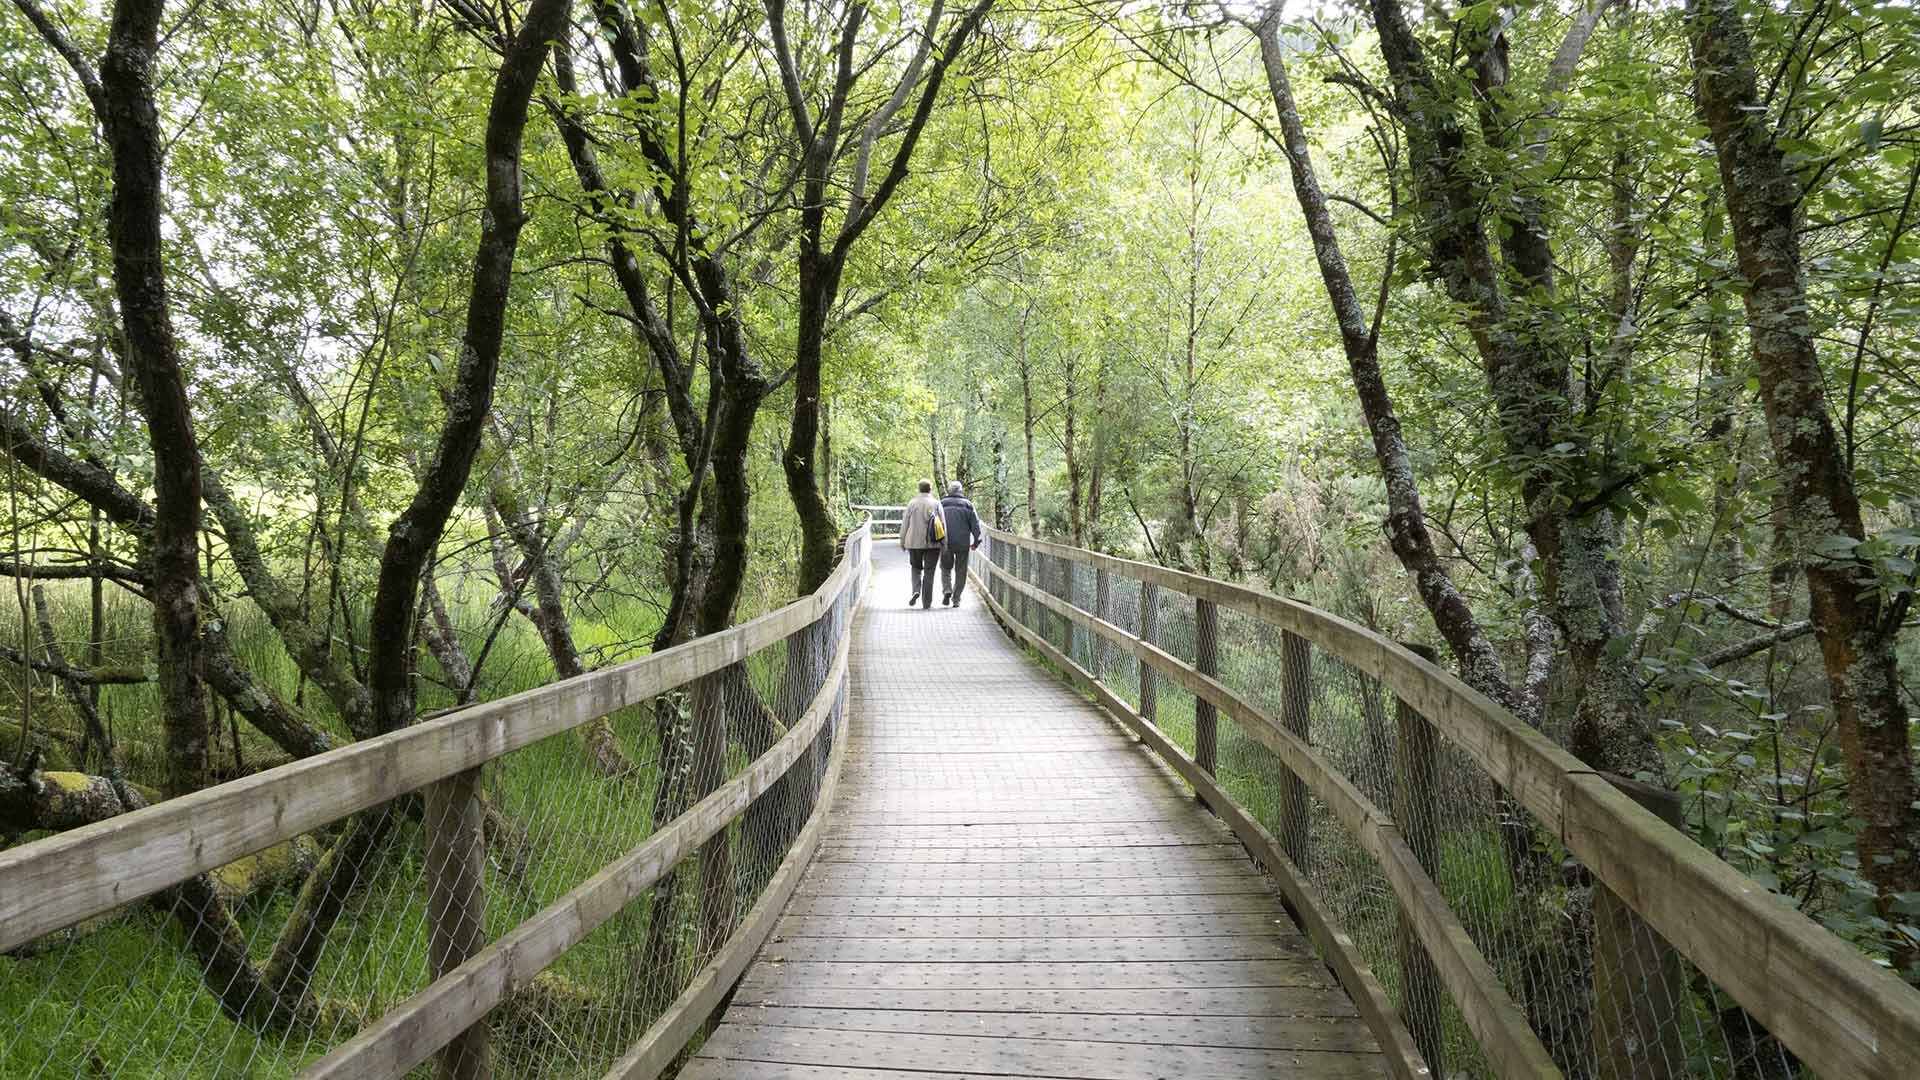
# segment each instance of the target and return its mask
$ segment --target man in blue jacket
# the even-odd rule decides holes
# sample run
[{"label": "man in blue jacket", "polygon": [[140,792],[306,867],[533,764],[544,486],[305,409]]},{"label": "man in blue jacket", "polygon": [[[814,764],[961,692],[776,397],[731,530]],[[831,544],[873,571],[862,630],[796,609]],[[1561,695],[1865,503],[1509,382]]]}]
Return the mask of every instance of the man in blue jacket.
[{"label": "man in blue jacket", "polygon": [[982,524],[973,505],[964,495],[962,482],[954,481],[949,484],[948,493],[941,503],[946,529],[945,546],[940,558],[944,605],[958,607],[966,585],[970,551],[977,548],[983,536]]}]

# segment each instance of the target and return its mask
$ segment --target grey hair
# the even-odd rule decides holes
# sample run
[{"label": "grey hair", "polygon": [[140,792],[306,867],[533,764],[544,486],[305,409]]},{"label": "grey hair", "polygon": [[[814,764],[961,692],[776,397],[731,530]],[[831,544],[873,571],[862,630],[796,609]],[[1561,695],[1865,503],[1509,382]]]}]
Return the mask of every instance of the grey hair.
[{"label": "grey hair", "polygon": [[954,480],[948,486],[948,493],[951,495],[959,495],[963,493],[963,485],[959,480]]}]

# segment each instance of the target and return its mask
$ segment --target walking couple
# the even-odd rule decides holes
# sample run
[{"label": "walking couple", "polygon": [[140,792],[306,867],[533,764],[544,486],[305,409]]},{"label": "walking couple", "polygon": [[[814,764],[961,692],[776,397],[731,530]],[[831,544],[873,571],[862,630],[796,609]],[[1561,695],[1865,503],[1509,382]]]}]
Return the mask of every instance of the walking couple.
[{"label": "walking couple", "polygon": [[901,546],[909,552],[913,591],[909,607],[918,602],[923,609],[931,609],[935,561],[940,567],[943,590],[943,606],[958,607],[966,584],[970,550],[977,549],[984,532],[972,503],[964,496],[962,483],[953,481],[944,500],[935,500],[930,481],[919,481],[919,494],[905,507],[900,538]]}]

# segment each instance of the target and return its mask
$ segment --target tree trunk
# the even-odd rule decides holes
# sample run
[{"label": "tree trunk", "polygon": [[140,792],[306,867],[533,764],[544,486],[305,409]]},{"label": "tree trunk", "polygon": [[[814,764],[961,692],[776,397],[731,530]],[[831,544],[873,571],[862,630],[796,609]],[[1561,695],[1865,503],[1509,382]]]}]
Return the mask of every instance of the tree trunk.
[{"label": "tree trunk", "polygon": [[[101,771],[109,782],[118,801],[128,807],[135,806],[135,797],[126,782],[119,754],[110,732],[102,721],[94,696],[99,685],[88,686],[61,678],[61,683],[81,720],[87,738],[102,764]],[[64,667],[68,664],[56,636],[51,611],[43,585],[33,584],[31,592],[36,621],[42,647],[51,663]]]},{"label": "tree trunk", "polygon": [[938,408],[927,417],[927,424],[931,454],[932,476],[936,498],[944,497],[947,486],[947,469],[945,456],[940,437]]},{"label": "tree trunk", "polygon": [[1002,531],[1009,531],[1013,526],[1012,498],[1009,481],[1009,471],[1005,444],[1007,431],[996,419],[992,437],[993,477],[993,511],[995,527]]},{"label": "tree trunk", "polygon": [[[1867,537],[1854,481],[1826,404],[1801,262],[1796,217],[1799,189],[1772,135],[1766,106],[1759,96],[1748,30],[1731,0],[1691,0],[1688,18],[1699,105],[1715,148],[1740,270],[1747,283],[1745,301],[1752,353],[1782,486],[1791,550],[1805,569],[1815,635],[1820,643],[1834,715],[1848,762],[1848,800],[1863,824],[1858,840],[1860,871],[1878,888],[1880,915],[1893,920],[1897,894],[1920,891],[1920,815],[1909,732],[1895,645],[1905,602],[1885,600],[1870,564],[1852,556],[1850,546]],[[1910,941],[1893,953],[1894,966],[1906,973],[1920,956]],[[1836,553],[1836,538],[1849,548]]]},{"label": "tree trunk", "polygon": [[[1714,520],[1723,531],[1720,550],[1724,561],[1723,580],[1731,584],[1746,576],[1750,556],[1747,541],[1746,509],[1740,496],[1751,484],[1752,468],[1748,453],[1749,427],[1739,408],[1743,380],[1736,380],[1732,326],[1735,316],[1724,296],[1721,274],[1703,272],[1700,286],[1707,296],[1707,316],[1704,337],[1713,390],[1707,434],[1725,458],[1716,473],[1712,505]],[[1702,247],[1711,261],[1727,253],[1724,202],[1717,191],[1708,194],[1702,208]],[[1785,621],[1786,606],[1770,603],[1775,621]]]},{"label": "tree trunk", "polygon": [[1194,558],[1190,564],[1205,576],[1211,571],[1208,547],[1199,513],[1199,466],[1195,459],[1194,431],[1197,420],[1197,357],[1200,329],[1198,288],[1203,255],[1199,235],[1200,202],[1198,157],[1200,132],[1197,126],[1192,131],[1194,139],[1188,171],[1187,244],[1184,341],[1179,397],[1176,407],[1176,427],[1180,484],[1179,492],[1181,517]]},{"label": "tree trunk", "polygon": [[375,728],[384,733],[399,729],[413,720],[411,620],[414,614],[417,583],[467,482],[492,406],[519,234],[525,219],[521,195],[521,151],[529,101],[546,58],[549,43],[563,36],[569,0],[533,0],[497,71],[485,133],[486,206],[474,261],[460,359],[435,453],[406,510],[392,523],[382,557],[374,601],[367,685],[372,697]]},{"label": "tree trunk", "polygon": [[[700,636],[720,632],[730,626],[749,563],[749,515],[748,452],[754,418],[766,393],[766,384],[746,359],[743,334],[721,347],[738,349],[719,363],[730,375],[723,388],[724,398],[712,421],[712,457],[715,554],[698,613],[696,628]],[[707,796],[723,781],[731,711],[720,675],[697,681],[692,691],[691,802]],[[708,954],[730,933],[735,918],[733,861],[730,834],[724,830],[702,845],[699,854],[702,902],[701,953]]]},{"label": "tree trunk", "polygon": [[128,373],[139,388],[154,462],[154,523],[146,545],[154,579],[151,590],[158,647],[160,693],[167,744],[166,795],[179,796],[205,785],[209,762],[207,702],[200,671],[199,541],[202,497],[199,452],[170,314],[162,235],[162,162],[164,150],[155,103],[154,73],[163,3],[159,0],[120,0],[114,8],[108,46],[99,71],[105,111],[100,118],[111,150],[113,189],[108,221],[114,280],[126,342]]},{"label": "tree trunk", "polygon": [[[919,43],[890,94],[866,120],[840,226],[829,240],[824,230],[832,169],[843,151],[841,135],[846,106],[864,69],[855,64],[855,47],[867,7],[853,4],[838,28],[830,90],[817,116],[810,116],[798,66],[788,50],[785,0],[769,0],[767,11],[773,45],[801,153],[797,334],[794,412],[783,459],[789,493],[802,527],[802,547],[798,584],[801,595],[815,591],[830,575],[839,540],[835,524],[817,484],[814,456],[819,423],[822,356],[829,312],[836,301],[847,254],[903,182],[919,137],[926,126],[948,70],[958,58],[994,0],[978,0],[942,42],[935,39],[943,7],[935,3]],[[882,178],[869,193],[867,185],[873,148],[915,91],[919,93]]]},{"label": "tree trunk", "polygon": [[365,687],[357,678],[324,629],[316,629],[309,622],[299,598],[280,581],[261,552],[253,523],[225,486],[219,472],[209,469],[204,474],[204,498],[225,531],[228,554],[254,601],[274,627],[288,653],[303,674],[325,694],[351,732],[362,738],[375,734],[371,701]]},{"label": "tree trunk", "polygon": [[832,427],[830,403],[823,400],[821,406],[821,417],[819,451],[822,496],[831,506],[834,498],[834,480],[831,437]]},{"label": "tree trunk", "polygon": [[796,586],[800,596],[813,592],[830,576],[838,537],[832,514],[819,488],[815,452],[818,443],[822,360],[828,313],[838,292],[845,257],[837,252],[820,252],[817,229],[810,244],[803,239],[799,260],[799,300],[796,361],[794,376],[794,409],[782,462],[789,495],[799,521],[802,544]]},{"label": "tree trunk", "polygon": [[955,479],[962,481],[971,490],[975,485],[980,463],[980,424],[992,415],[992,405],[988,396],[987,384],[984,380],[976,384],[962,419],[960,452],[953,469]]},{"label": "tree trunk", "polygon": [[1070,541],[1074,547],[1085,547],[1083,504],[1083,484],[1082,463],[1078,453],[1077,406],[1077,365],[1070,348],[1064,358],[1063,417],[1063,436],[1061,441],[1068,481],[1068,512]]},{"label": "tree trunk", "polygon": [[[520,609],[541,637],[559,680],[572,679],[587,671],[574,639],[565,601],[563,576],[553,551],[554,543],[537,525],[519,498],[516,470],[511,465],[511,455],[502,437],[499,441],[502,463],[497,466],[489,494],[491,503],[524,560],[534,589],[534,604]],[[608,718],[602,717],[582,725],[577,732],[592,768],[602,777],[616,779],[637,776],[636,767],[621,748]]]},{"label": "tree trunk", "polygon": [[1096,359],[1094,378],[1094,401],[1092,418],[1092,460],[1088,468],[1088,482],[1086,503],[1085,546],[1095,550],[1100,549],[1102,536],[1100,525],[1104,491],[1105,469],[1108,445],[1107,404],[1108,381],[1107,377],[1108,365],[1104,360]]},{"label": "tree trunk", "polygon": [[469,697],[475,678],[471,660],[459,639],[455,625],[438,589],[434,575],[426,574],[422,581],[422,598],[428,621],[421,629],[422,637],[441,668],[451,688],[462,701]]},{"label": "tree trunk", "polygon": [[1376,459],[1388,493],[1387,530],[1390,544],[1455,657],[1464,681],[1513,709],[1520,703],[1507,682],[1500,655],[1479,625],[1465,597],[1458,591],[1438,554],[1427,525],[1415,475],[1397,415],[1379,368],[1376,336],[1361,305],[1345,261],[1327,199],[1317,177],[1284,62],[1278,7],[1270,7],[1257,28],[1265,72],[1281,130],[1281,143],[1347,357],[1353,384],[1371,433]]},{"label": "tree trunk", "polygon": [[[1468,140],[1397,0],[1371,0],[1373,21],[1398,102],[1407,111],[1409,150],[1421,191],[1432,264],[1451,298],[1466,310],[1466,325],[1481,357],[1507,449],[1522,465],[1521,491],[1527,510],[1527,531],[1542,559],[1544,594],[1552,599],[1567,648],[1573,685],[1579,688],[1570,748],[1590,765],[1628,776],[1661,770],[1636,673],[1627,651],[1609,647],[1628,632],[1616,527],[1605,501],[1586,501],[1583,493],[1594,485],[1563,464],[1588,458],[1592,442],[1572,411],[1567,328],[1551,309],[1531,302],[1517,315],[1509,304],[1504,277],[1515,277],[1537,296],[1556,296],[1555,264],[1544,221],[1544,201],[1529,191],[1510,199],[1493,193],[1469,163]],[[1482,137],[1502,149],[1513,125],[1505,112],[1507,70],[1505,37],[1496,30],[1491,38],[1465,43],[1476,58]],[[1504,268],[1495,261],[1489,226],[1497,231]],[[1576,448],[1570,456],[1553,450],[1568,442]]]},{"label": "tree trunk", "polygon": [[322,753],[331,748],[331,740],[325,731],[315,726],[249,673],[234,654],[225,634],[224,626],[217,620],[207,620],[202,633],[204,672],[209,686],[233,707],[256,729],[295,759]]},{"label": "tree trunk", "polygon": [[1029,536],[1039,537],[1037,513],[1038,500],[1034,440],[1034,419],[1032,373],[1029,352],[1028,321],[1033,304],[1030,300],[1022,310],[1017,329],[1017,347],[1016,356],[1021,383],[1025,450],[1027,532]]}]

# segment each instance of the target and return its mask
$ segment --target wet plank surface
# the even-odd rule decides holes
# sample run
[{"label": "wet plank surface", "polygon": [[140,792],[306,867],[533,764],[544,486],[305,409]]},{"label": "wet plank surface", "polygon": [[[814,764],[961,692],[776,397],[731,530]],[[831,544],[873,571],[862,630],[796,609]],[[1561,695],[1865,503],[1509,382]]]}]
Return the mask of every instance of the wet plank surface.
[{"label": "wet plank surface", "polygon": [[1158,1077],[1373,1077],[1386,1075],[1374,1039],[1231,835],[1099,711],[1023,658],[972,594],[958,608],[908,609],[905,559],[885,543],[876,551],[874,588],[855,634],[850,755],[844,788],[820,850],[774,934],[745,975],[722,1022],[681,1075],[686,1078],[913,1080],[1024,1077],[1118,1080]]}]

